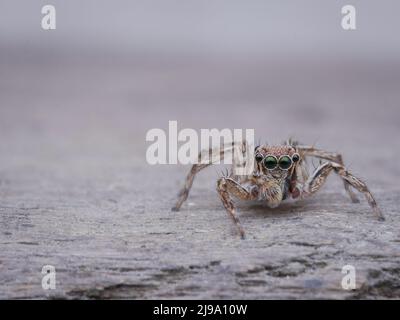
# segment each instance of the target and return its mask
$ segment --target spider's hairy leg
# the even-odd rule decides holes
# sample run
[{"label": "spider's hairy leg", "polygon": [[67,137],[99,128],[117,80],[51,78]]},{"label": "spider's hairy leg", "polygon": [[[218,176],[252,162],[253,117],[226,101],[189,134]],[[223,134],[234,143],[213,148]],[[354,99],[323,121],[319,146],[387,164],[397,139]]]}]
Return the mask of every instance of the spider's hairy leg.
[{"label": "spider's hairy leg", "polygon": [[[233,151],[233,153],[232,160],[233,160],[229,176],[236,181],[240,183],[246,181],[247,179],[247,175],[239,174],[238,174],[237,170],[240,169],[238,168],[243,169],[247,167],[248,161],[252,161],[248,157],[253,155],[250,152],[249,147],[250,147],[246,140],[244,140],[240,143],[237,143],[232,151]],[[236,151],[237,153],[234,152]]]},{"label": "spider's hairy leg", "polygon": [[378,207],[374,198],[365,183],[348,171],[347,171],[345,167],[335,162],[326,162],[318,167],[306,183],[305,190],[305,195],[311,195],[317,192],[322,186],[326,180],[329,174],[333,171],[339,175],[343,180],[347,182],[353,187],[361,193],[363,193],[377,218],[381,221],[385,220],[383,215]]},{"label": "spider's hairy leg", "polygon": [[207,164],[197,164],[193,165],[186,178],[184,186],[179,193],[177,202],[173,208],[171,209],[174,211],[179,211],[181,206],[187,198],[189,194],[189,192],[191,188],[196,174],[203,169],[211,165],[211,163]]},{"label": "spider's hairy leg", "polygon": [[172,209],[174,211],[179,211],[181,206],[186,200],[188,196],[193,183],[195,177],[198,172],[214,163],[215,163],[219,160],[223,160],[227,152],[231,152],[237,145],[235,142],[226,144],[221,147],[209,148],[211,149],[203,150],[199,153],[198,160],[198,164],[194,164],[186,177],[184,186],[179,193],[177,201],[175,205]]},{"label": "spider's hairy leg", "polygon": [[237,182],[231,178],[221,177],[217,182],[217,190],[222,202],[228,213],[233,220],[239,231],[241,238],[244,239],[245,235],[244,229],[241,225],[239,220],[235,213],[235,209],[234,204],[232,200],[231,195],[233,195],[238,198],[244,200],[249,200],[254,199],[254,195]]},{"label": "spider's hairy leg", "polygon": [[[343,166],[344,166],[344,164],[343,159],[341,154],[317,149],[311,146],[296,146],[300,153],[301,153],[305,156],[310,156],[330,161],[335,162]],[[353,203],[358,203],[360,202],[356,195],[351,188],[351,184],[348,181],[344,180],[343,183],[344,183],[344,187],[350,198]]]}]

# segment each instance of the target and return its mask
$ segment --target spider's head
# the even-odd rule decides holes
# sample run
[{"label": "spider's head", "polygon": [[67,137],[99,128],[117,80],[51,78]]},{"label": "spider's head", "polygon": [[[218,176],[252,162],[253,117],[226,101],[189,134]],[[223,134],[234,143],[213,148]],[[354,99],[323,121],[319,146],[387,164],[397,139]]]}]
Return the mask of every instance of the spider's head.
[{"label": "spider's head", "polygon": [[297,152],[295,148],[289,145],[279,146],[267,146],[260,146],[255,149],[255,158],[256,172],[261,176],[262,182],[265,192],[265,197],[268,203],[271,207],[275,207],[281,202],[285,195],[287,186],[286,184],[287,178],[291,176],[300,160],[300,156]]}]

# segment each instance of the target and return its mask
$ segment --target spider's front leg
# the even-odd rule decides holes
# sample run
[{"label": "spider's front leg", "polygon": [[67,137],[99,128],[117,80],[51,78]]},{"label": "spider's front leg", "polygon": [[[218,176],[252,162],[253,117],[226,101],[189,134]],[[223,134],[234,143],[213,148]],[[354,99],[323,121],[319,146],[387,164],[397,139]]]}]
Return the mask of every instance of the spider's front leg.
[{"label": "spider's front leg", "polygon": [[[297,146],[298,149],[302,154],[306,156],[310,156],[330,161],[335,162],[343,166],[344,166],[343,158],[341,154],[322,150],[315,148],[311,146]],[[354,192],[350,189],[351,184],[345,180],[344,181],[344,187],[350,198],[353,203],[358,203],[360,202]]]},{"label": "spider's front leg", "polygon": [[329,174],[333,171],[339,175],[343,180],[343,181],[348,183],[357,190],[361,193],[363,193],[377,218],[381,221],[385,220],[383,215],[378,207],[374,198],[365,183],[346,170],[344,166],[335,162],[326,162],[318,167],[313,174],[306,183],[304,192],[306,196],[311,195],[317,192],[322,186],[326,180]]},{"label": "spider's front leg", "polygon": [[[234,142],[226,144],[221,147],[209,148],[211,149],[203,150],[199,153],[198,160],[198,164],[194,164],[189,172],[186,177],[184,186],[181,190],[178,196],[178,199],[175,205],[172,209],[174,211],[179,211],[181,206],[187,199],[195,177],[198,172],[215,163],[224,159],[225,155],[229,153],[234,152],[235,148],[239,148],[240,152],[242,152],[245,156],[247,149],[248,144],[245,140],[241,142]],[[233,166],[235,166],[235,158],[233,158]],[[240,166],[242,163],[237,163],[236,165]],[[233,175],[233,170],[231,174]]]},{"label": "spider's front leg", "polygon": [[242,200],[251,200],[256,198],[257,196],[256,192],[250,192],[236,181],[230,178],[226,177],[221,177],[217,182],[217,190],[222,202],[228,213],[233,220],[235,224],[238,228],[241,238],[244,239],[245,235],[244,229],[241,225],[239,220],[235,213],[235,208],[231,196],[232,195]]}]

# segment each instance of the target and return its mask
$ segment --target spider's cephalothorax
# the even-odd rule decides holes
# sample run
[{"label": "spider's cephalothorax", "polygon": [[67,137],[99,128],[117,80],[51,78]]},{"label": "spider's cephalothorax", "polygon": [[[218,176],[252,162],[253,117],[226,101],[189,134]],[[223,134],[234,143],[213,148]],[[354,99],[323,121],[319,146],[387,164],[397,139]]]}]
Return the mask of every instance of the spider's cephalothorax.
[{"label": "spider's cephalothorax", "polygon": [[[235,160],[229,174],[217,180],[217,190],[226,209],[238,227],[240,234],[244,238],[244,231],[235,213],[235,208],[231,196],[244,200],[257,200],[264,201],[270,207],[276,207],[287,198],[301,199],[316,193],[322,186],[331,172],[335,172],[342,178],[345,189],[353,202],[359,202],[352,188],[364,194],[369,204],[380,221],[385,219],[376,204],[374,198],[368,189],[365,183],[353,175],[345,168],[340,154],[325,151],[309,146],[301,146],[297,143],[289,140],[280,146],[274,146],[264,145],[254,148],[254,159],[251,174],[241,175],[235,175],[235,168],[245,165],[246,157],[250,152],[246,141],[227,145],[217,150],[212,150],[206,153],[212,155],[208,162],[193,165],[186,179],[185,185],[173,210],[179,210],[182,204],[187,198],[195,176],[199,171],[224,157],[227,152],[231,152],[236,148],[243,153],[242,162]],[[305,161],[306,157],[314,157],[325,160],[310,176]]]},{"label": "spider's cephalothorax", "polygon": [[255,148],[255,159],[254,172],[251,180],[253,183],[253,193],[257,192],[258,196],[257,200],[265,200],[268,206],[272,207],[276,207],[280,204],[282,200],[286,199],[292,191],[293,182],[295,178],[296,167],[300,160],[300,156],[294,147],[290,146],[260,146]]}]

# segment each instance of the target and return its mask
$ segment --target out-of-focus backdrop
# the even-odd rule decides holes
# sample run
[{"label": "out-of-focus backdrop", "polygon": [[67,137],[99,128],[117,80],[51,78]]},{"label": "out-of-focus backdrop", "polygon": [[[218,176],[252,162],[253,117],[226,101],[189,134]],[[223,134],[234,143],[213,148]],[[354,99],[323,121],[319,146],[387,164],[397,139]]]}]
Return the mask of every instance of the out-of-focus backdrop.
[{"label": "out-of-focus backdrop", "polygon": [[[65,1],[1,0],[0,8],[0,297],[175,298],[271,298],[321,297],[325,298],[398,297],[399,252],[399,176],[400,64],[400,4],[396,1],[351,1],[356,10],[356,30],[346,31],[341,27],[341,9],[348,1],[245,1],[229,0],[103,1],[73,0]],[[341,183],[332,176],[322,194],[302,204],[271,210],[261,207],[240,207],[240,217],[249,235],[249,240],[240,241],[215,192],[216,168],[205,172],[197,179],[188,203],[179,214],[169,212],[188,168],[183,166],[149,166],[146,162],[146,132],[152,128],[168,129],[168,120],[177,120],[179,128],[255,128],[256,137],[275,144],[291,136],[324,149],[342,152],[349,168],[368,182],[387,218],[386,224],[376,224],[367,204],[351,205],[343,194]],[[359,291],[351,293],[340,288],[341,266],[352,262],[360,272]],[[57,290],[44,291],[41,286],[41,267],[47,264],[54,265],[58,271]],[[41,8],[48,3],[56,7],[56,30],[43,31]]]}]

